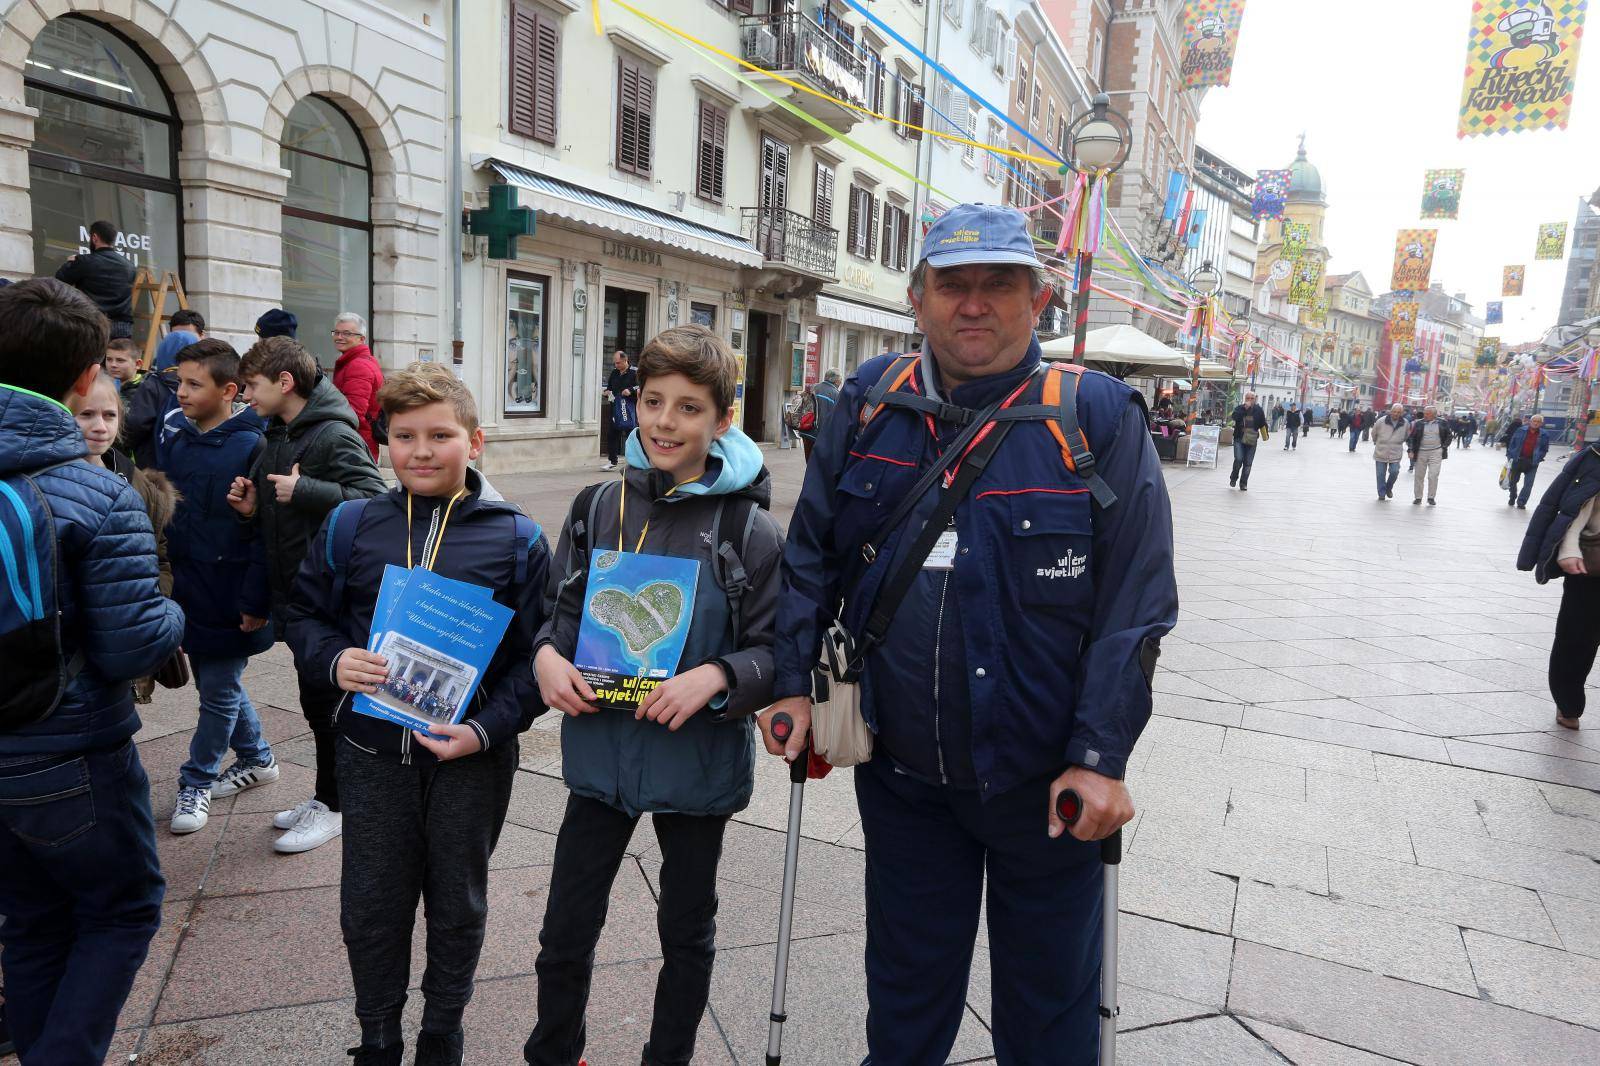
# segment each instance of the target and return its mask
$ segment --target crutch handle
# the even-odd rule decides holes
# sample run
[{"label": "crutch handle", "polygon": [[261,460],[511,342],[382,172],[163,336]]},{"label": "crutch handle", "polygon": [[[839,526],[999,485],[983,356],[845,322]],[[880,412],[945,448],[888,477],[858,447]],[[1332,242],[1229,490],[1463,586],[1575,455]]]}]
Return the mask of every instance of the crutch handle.
[{"label": "crutch handle", "polygon": [[787,712],[779,712],[773,716],[770,727],[774,739],[781,743],[785,743],[792,732],[794,725],[792,717]]},{"label": "crutch handle", "polygon": [[[779,712],[774,715],[770,725],[773,738],[780,743],[786,743],[795,726],[792,718],[787,712]],[[809,737],[806,749],[790,763],[790,775],[791,783],[803,783],[807,778],[809,762]]]},{"label": "crutch handle", "polygon": [[[1070,827],[1080,819],[1084,808],[1081,797],[1074,789],[1064,789],[1057,795],[1056,812],[1065,824]],[[1102,862],[1106,865],[1114,866],[1120,864],[1122,856],[1122,830],[1120,827],[1116,832],[1100,841]]]}]

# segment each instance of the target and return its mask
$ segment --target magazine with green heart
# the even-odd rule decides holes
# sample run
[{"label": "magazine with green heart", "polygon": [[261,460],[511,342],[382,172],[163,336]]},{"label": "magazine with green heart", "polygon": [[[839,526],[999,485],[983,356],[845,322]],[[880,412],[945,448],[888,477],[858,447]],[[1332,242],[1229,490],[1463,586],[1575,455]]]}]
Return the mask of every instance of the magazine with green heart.
[{"label": "magazine with green heart", "polygon": [[646,694],[677,673],[689,632],[700,565],[698,560],[616,551],[599,551],[591,559],[577,645],[573,661],[603,706],[635,710]]}]

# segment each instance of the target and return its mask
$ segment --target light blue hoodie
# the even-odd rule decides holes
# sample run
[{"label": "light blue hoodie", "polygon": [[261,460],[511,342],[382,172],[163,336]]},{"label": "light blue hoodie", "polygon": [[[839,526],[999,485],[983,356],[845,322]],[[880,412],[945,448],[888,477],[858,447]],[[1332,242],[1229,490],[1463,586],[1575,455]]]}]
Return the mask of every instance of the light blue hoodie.
[{"label": "light blue hoodie", "polygon": [[[677,486],[673,495],[724,495],[734,493],[749,487],[761,473],[764,464],[761,449],[735,425],[721,437],[712,442],[707,459],[706,473],[696,481]],[[632,469],[648,471],[652,468],[636,427],[626,441],[626,461]]]}]

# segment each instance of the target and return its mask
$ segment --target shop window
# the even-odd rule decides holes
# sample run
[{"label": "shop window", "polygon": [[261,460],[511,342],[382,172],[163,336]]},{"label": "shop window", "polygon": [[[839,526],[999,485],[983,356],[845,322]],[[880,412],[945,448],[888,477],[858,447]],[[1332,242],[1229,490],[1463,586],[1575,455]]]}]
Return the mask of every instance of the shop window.
[{"label": "shop window", "polygon": [[318,96],[308,96],[298,101],[288,116],[280,145],[280,165],[291,173],[282,210],[284,307],[299,318],[299,335],[328,367],[334,351],[326,341],[338,313],[352,311],[371,321],[371,172],[365,149],[356,128],[334,104]]},{"label": "shop window", "polygon": [[544,415],[543,391],[546,375],[548,279],[534,276],[507,275],[507,317],[505,347],[505,410],[508,415]]},{"label": "shop window", "polygon": [[690,306],[690,313],[689,320],[690,324],[702,326],[715,332],[717,311],[716,305],[693,302]]},{"label": "shop window", "polygon": [[50,275],[70,256],[89,253],[88,227],[99,218],[110,221],[119,229],[117,247],[137,266],[182,272],[180,191],[175,177],[179,127],[171,101],[152,64],[134,46],[112,30],[86,19],[68,16],[46,23],[32,47],[24,69],[25,103],[38,111],[29,161],[35,274]]}]

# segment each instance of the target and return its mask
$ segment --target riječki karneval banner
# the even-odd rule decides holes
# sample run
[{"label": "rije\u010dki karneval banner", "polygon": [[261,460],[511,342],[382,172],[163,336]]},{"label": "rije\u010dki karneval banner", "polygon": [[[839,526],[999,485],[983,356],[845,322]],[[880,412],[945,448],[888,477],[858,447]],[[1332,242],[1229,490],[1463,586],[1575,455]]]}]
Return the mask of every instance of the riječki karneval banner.
[{"label": "rije\u010dki karneval banner", "polygon": [[1521,296],[1523,292],[1526,265],[1506,265],[1503,270],[1503,296]]},{"label": "rije\u010dki karneval banner", "polygon": [[1432,262],[1438,231],[1431,229],[1405,229],[1398,231],[1391,283],[1391,289],[1404,292],[1423,292],[1428,289]]},{"label": "rije\u010dki karneval banner", "polygon": [[1567,222],[1540,224],[1538,231],[1535,260],[1560,260],[1564,258],[1567,229]]},{"label": "rije\u010dki karneval banner", "polygon": [[1465,171],[1461,169],[1430,169],[1425,171],[1425,183],[1420,216],[1424,219],[1458,219]]},{"label": "rije\u010dki karneval banner", "polygon": [[1180,72],[1185,88],[1229,85],[1246,0],[1188,0],[1185,13],[1184,38]]},{"label": "rije\u010dki karneval banner", "polygon": [[1577,66],[1588,0],[1474,0],[1471,9],[1467,62],[1458,125],[1458,137],[1567,127],[1572,105]]}]

